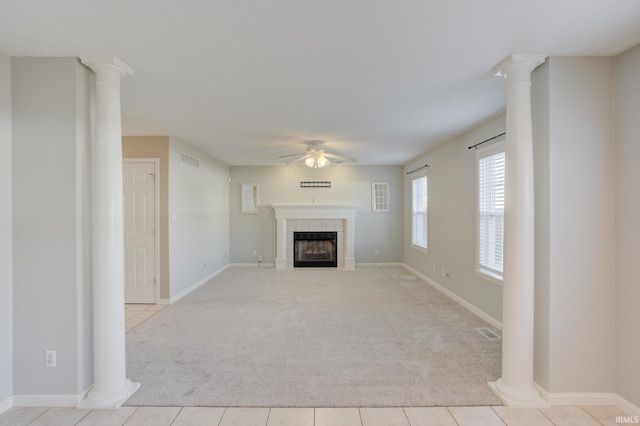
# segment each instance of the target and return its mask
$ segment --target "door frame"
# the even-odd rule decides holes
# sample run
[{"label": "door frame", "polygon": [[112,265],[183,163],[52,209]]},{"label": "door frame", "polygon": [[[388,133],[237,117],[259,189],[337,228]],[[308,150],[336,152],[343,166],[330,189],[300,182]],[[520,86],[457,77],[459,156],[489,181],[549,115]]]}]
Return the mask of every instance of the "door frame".
[{"label": "door frame", "polygon": [[161,300],[160,295],[161,278],[160,273],[160,216],[160,204],[159,200],[160,192],[160,166],[160,158],[141,157],[139,158],[132,157],[127,158],[123,158],[123,163],[152,163],[154,166],[154,211],[155,249],[154,257],[155,261],[155,275],[156,279],[155,286],[155,299],[154,304],[159,305]]}]

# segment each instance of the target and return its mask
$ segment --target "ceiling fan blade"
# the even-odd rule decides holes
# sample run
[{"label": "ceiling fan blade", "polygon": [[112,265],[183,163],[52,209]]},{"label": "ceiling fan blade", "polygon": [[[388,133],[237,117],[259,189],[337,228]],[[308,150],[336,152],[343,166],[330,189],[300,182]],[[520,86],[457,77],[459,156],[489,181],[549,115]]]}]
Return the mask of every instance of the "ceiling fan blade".
[{"label": "ceiling fan blade", "polygon": [[305,153],[297,158],[285,160],[284,163],[287,165],[293,164],[304,161],[308,156]]},{"label": "ceiling fan blade", "polygon": [[297,156],[303,156],[308,154],[306,152],[304,153],[290,154],[286,155],[282,155],[277,158],[283,158]]},{"label": "ceiling fan blade", "polygon": [[324,156],[331,159],[337,160],[337,162],[353,162],[357,161],[354,158],[337,154],[334,153],[324,152]]}]

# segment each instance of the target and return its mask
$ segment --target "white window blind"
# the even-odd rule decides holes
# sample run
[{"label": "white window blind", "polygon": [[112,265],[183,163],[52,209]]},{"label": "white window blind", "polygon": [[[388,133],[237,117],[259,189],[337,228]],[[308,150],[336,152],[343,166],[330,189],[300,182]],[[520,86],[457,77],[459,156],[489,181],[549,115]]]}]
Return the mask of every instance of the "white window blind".
[{"label": "white window blind", "polygon": [[427,250],[428,222],[428,180],[426,172],[412,174],[412,246]]},{"label": "white window blind", "polygon": [[490,275],[494,278],[502,279],[503,269],[504,217],[505,173],[505,156],[504,147],[485,151],[478,154],[478,235],[477,264],[478,272]]}]

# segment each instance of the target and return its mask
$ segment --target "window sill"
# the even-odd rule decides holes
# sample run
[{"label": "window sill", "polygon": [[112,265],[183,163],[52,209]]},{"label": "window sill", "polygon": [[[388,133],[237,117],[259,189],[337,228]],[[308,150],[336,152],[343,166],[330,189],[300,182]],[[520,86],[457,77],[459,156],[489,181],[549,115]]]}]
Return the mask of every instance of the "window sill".
[{"label": "window sill", "polygon": [[415,251],[416,251],[423,254],[428,255],[429,253],[428,249],[418,246],[412,244],[410,247]]},{"label": "window sill", "polygon": [[502,286],[503,284],[503,279],[502,275],[487,271],[485,270],[477,269],[475,270],[476,276],[477,276],[482,278],[486,280]]}]

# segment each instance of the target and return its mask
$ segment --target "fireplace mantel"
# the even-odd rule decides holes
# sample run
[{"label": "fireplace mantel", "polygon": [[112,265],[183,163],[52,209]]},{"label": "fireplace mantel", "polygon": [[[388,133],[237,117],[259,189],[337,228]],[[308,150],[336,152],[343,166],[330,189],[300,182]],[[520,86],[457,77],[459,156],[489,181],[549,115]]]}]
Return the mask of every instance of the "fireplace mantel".
[{"label": "fireplace mantel", "polygon": [[275,214],[276,219],[355,219],[358,205],[343,205],[321,204],[272,204]]},{"label": "fireplace mantel", "polygon": [[[308,220],[311,227],[316,224],[320,227],[338,221],[342,229],[338,231],[339,239],[339,246],[343,252],[338,254],[340,267],[346,270],[355,270],[355,221],[358,205],[317,204],[271,204],[275,212],[276,226],[276,254],[275,265],[276,269],[286,269],[293,266],[291,250],[293,229],[287,222],[295,223]],[[314,231],[320,231],[324,229],[304,229]]]}]

